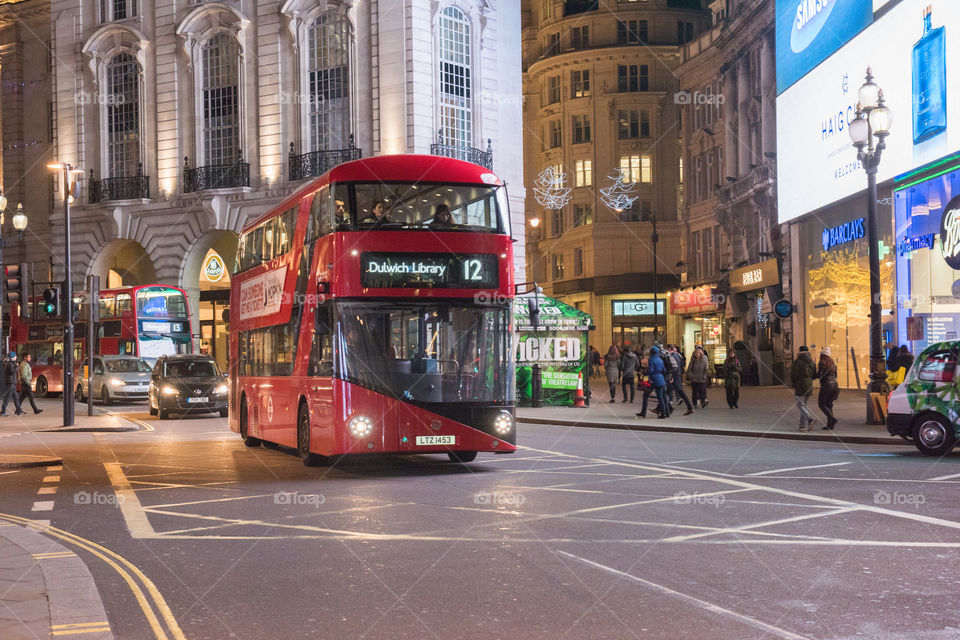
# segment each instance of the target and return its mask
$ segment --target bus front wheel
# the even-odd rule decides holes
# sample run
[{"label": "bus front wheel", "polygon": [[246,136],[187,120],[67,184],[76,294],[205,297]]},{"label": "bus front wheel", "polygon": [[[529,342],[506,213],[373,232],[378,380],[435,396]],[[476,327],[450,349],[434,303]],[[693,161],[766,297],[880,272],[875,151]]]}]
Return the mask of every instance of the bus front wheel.
[{"label": "bus front wheel", "polygon": [[45,377],[42,376],[37,379],[36,384],[36,394],[41,397],[50,397],[49,389],[47,381]]},{"label": "bus front wheel", "polygon": [[320,465],[322,461],[322,457],[314,453],[310,452],[310,423],[309,412],[305,403],[301,403],[298,413],[297,446],[298,454],[304,466],[311,467]]},{"label": "bus front wheel", "polygon": [[245,446],[250,447],[255,447],[260,445],[261,443],[260,439],[248,435],[248,415],[246,398],[244,396],[241,400],[239,425],[241,437]]},{"label": "bus front wheel", "polygon": [[448,452],[448,456],[452,462],[466,463],[474,461],[476,459],[478,452],[476,451],[452,451]]}]

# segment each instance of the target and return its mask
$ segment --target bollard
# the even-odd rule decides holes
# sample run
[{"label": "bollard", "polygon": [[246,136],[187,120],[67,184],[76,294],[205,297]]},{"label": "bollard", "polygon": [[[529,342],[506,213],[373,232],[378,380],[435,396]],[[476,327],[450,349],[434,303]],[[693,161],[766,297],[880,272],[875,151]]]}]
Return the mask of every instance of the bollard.
[{"label": "bollard", "polygon": [[538,408],[543,406],[542,389],[542,369],[540,364],[534,364],[532,367],[531,407]]}]

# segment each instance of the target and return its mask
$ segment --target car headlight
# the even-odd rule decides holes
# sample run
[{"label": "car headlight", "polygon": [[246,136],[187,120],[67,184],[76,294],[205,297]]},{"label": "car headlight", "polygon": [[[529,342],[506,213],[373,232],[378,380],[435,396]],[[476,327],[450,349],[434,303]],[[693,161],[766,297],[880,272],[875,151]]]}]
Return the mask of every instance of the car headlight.
[{"label": "car headlight", "polygon": [[355,416],[348,422],[348,427],[352,435],[359,438],[365,437],[371,433],[373,429],[373,424],[371,420],[364,416]]},{"label": "car headlight", "polygon": [[110,379],[109,383],[113,386],[125,386],[126,384],[125,380],[119,379]]},{"label": "car headlight", "polygon": [[223,395],[227,393],[228,389],[227,384],[222,384],[214,388],[213,393],[215,395]]},{"label": "car headlight", "polygon": [[510,413],[503,411],[494,419],[494,431],[501,435],[507,435],[513,428],[513,418]]},{"label": "car headlight", "polygon": [[179,394],[178,390],[174,387],[169,385],[162,386],[162,394],[167,395],[174,396]]}]

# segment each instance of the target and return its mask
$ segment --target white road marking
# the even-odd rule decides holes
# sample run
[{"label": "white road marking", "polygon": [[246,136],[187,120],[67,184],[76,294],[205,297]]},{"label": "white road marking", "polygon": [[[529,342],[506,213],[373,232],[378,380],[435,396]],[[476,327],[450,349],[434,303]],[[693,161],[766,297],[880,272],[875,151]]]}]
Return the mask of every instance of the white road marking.
[{"label": "white road marking", "polygon": [[58,475],[49,475],[51,476],[47,476],[43,477],[42,482],[45,483],[55,483],[60,482],[60,476]]},{"label": "white road marking", "polygon": [[32,519],[31,522],[41,526],[50,526],[51,522],[49,519]]},{"label": "white road marking", "polygon": [[138,498],[123,473],[121,464],[117,462],[103,463],[107,473],[118,499],[118,505],[132,537],[137,538],[154,538],[158,536],[149,521]]},{"label": "white road marking", "polygon": [[57,465],[55,466],[50,466],[46,467],[46,471],[49,472],[58,471],[62,471],[63,467],[62,465]]},{"label": "white road marking", "polygon": [[58,487],[43,487],[38,490],[38,495],[51,495],[56,493]]},{"label": "white road marking", "polygon": [[926,481],[937,481],[948,480],[956,478],[960,478],[960,473],[953,474],[947,475],[926,479]]},{"label": "white road marking", "polygon": [[55,501],[37,501],[33,503],[31,511],[51,511],[54,507]]},{"label": "white road marking", "polygon": [[839,466],[842,466],[852,464],[852,462],[840,462],[838,463],[834,463],[785,468],[764,471],[746,474],[748,476],[762,476],[792,471]]},{"label": "white road marking", "polygon": [[572,559],[633,582],[668,596],[674,597],[699,608],[776,636],[785,640],[810,640],[805,637],[761,621],[719,606],[701,599],[674,590],[659,584],[634,576],[630,574],[563,551],[556,551],[560,555]]},{"label": "white road marking", "polygon": [[746,525],[721,529],[711,532],[700,533],[683,536],[676,536],[664,539],[663,542],[680,542],[710,536],[727,533],[736,533],[745,532],[751,529],[757,529],[769,526],[788,523],[841,514],[860,510],[854,506],[849,508],[832,509],[818,513],[802,515]]}]

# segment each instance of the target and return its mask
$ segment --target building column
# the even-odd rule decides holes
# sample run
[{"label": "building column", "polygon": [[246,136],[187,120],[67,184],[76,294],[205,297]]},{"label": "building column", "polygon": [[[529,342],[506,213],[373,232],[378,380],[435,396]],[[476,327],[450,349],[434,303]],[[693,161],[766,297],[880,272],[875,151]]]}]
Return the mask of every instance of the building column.
[{"label": "building column", "polygon": [[[724,159],[724,175],[720,176],[719,184],[724,185],[726,176],[736,177],[738,169],[738,144],[736,135],[737,121],[737,77],[736,64],[725,72],[723,89],[725,126],[724,127],[725,140]],[[692,171],[693,167],[687,167],[687,171]]]},{"label": "building column", "polygon": [[737,74],[737,100],[735,104],[737,123],[737,173],[736,178],[746,175],[749,171],[751,148],[751,137],[750,124],[747,114],[747,106],[750,100],[749,89],[749,74],[747,68],[747,60],[744,56],[736,62]]},{"label": "building column", "polygon": [[760,72],[761,94],[761,149],[763,153],[776,151],[776,113],[775,102],[777,90],[776,86],[774,48],[772,40],[772,34],[764,37],[761,52],[761,67]]}]

